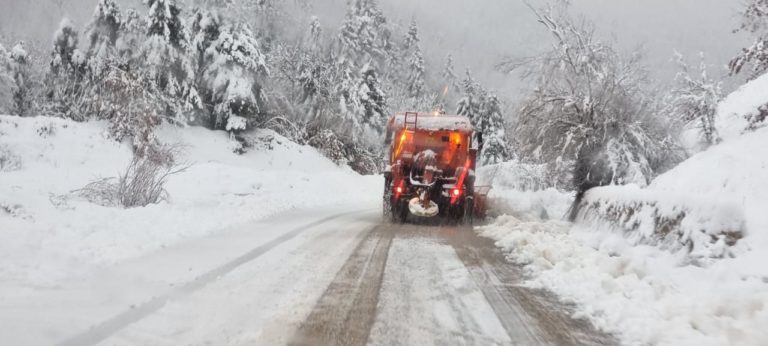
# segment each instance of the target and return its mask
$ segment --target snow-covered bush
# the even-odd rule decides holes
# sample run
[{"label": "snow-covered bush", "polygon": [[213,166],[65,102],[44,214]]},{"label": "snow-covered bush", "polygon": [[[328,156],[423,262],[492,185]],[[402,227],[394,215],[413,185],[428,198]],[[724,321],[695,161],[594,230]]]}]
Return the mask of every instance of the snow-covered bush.
[{"label": "snow-covered bush", "polygon": [[743,48],[741,52],[729,62],[729,67],[732,75],[740,73],[745,65],[749,63],[752,64],[752,68],[750,80],[768,71],[768,0],[749,0],[741,13],[742,17],[742,23],[740,27],[737,31],[746,31],[756,36],[753,42],[749,47]]},{"label": "snow-covered bush", "polygon": [[168,199],[168,194],[164,187],[169,177],[182,172],[189,166],[180,166],[176,161],[180,150],[178,146],[155,146],[151,152],[144,156],[134,155],[126,170],[117,177],[97,180],[88,184],[83,188],[73,192],[93,203],[105,206],[118,206],[126,208],[141,207],[162,202]]},{"label": "snow-covered bush", "polygon": [[339,165],[343,165],[348,163],[345,152],[345,145],[331,129],[322,129],[311,135],[306,143],[319,151],[326,157],[330,159],[335,163]]},{"label": "snow-covered bush", "polygon": [[675,61],[681,69],[675,77],[676,86],[671,90],[668,100],[667,111],[673,119],[680,122],[685,129],[692,128],[697,130],[698,142],[693,146],[705,148],[717,143],[721,140],[715,123],[718,104],[723,98],[721,82],[715,80],[709,76],[708,69],[704,59],[705,54],[701,53],[701,61],[696,71],[691,68],[680,53],[675,53]]}]

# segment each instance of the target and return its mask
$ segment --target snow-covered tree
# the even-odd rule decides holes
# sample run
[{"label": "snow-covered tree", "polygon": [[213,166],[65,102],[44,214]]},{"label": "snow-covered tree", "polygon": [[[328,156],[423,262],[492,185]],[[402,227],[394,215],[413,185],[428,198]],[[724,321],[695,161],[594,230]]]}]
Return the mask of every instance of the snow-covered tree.
[{"label": "snow-covered tree", "polygon": [[10,56],[10,68],[13,81],[12,92],[12,107],[11,112],[16,115],[23,116],[29,115],[33,105],[33,96],[30,61],[29,55],[25,49],[23,42],[19,42],[11,49]]},{"label": "snow-covered tree", "polygon": [[[646,73],[640,62],[640,54],[634,54],[629,58],[623,58],[607,44],[597,39],[588,23],[577,24],[564,13],[551,9],[535,11],[538,21],[548,29],[555,41],[553,49],[532,60],[533,64],[521,64],[530,68],[527,74],[535,79],[535,87],[523,104],[514,134],[519,152],[525,160],[548,163],[561,167],[573,167],[574,163],[583,162],[594,170],[595,175],[611,175],[609,181],[616,184],[631,183],[645,184],[674,156],[673,149],[675,142],[663,126],[649,94],[643,87],[646,80]],[[504,63],[510,69],[521,67],[520,61],[515,60]],[[583,182],[574,182],[575,187],[584,188]],[[596,160],[598,156],[608,159]]]},{"label": "snow-covered tree", "polygon": [[361,106],[360,123],[365,126],[379,133],[383,132],[384,123],[386,118],[386,95],[381,89],[379,80],[375,69],[370,64],[366,64],[360,72],[360,80],[358,84],[356,97],[358,98]]},{"label": "snow-covered tree", "polygon": [[425,91],[425,63],[420,44],[420,39],[418,33],[418,28],[414,19],[410,25],[408,32],[404,40],[402,51],[406,54],[403,61],[407,62],[404,76],[406,80],[406,89],[408,97],[414,98],[418,98],[424,95]]},{"label": "snow-covered tree", "polygon": [[10,54],[0,42],[0,112],[8,112],[10,107],[9,108],[11,89],[13,83],[13,79],[11,75],[10,60]]},{"label": "snow-covered tree", "polygon": [[86,68],[85,54],[78,49],[78,34],[69,20],[64,18],[54,36],[52,57],[49,66],[48,79],[46,85],[47,102],[44,112],[48,114],[60,116],[81,121],[85,119],[84,96],[84,87]]},{"label": "snow-covered tree", "polygon": [[212,62],[207,55],[209,50],[215,45],[219,38],[223,29],[223,19],[217,13],[204,9],[199,8],[194,10],[190,23],[191,35],[191,42],[190,57],[194,72],[193,81],[195,90],[197,90],[202,101],[199,109],[195,110],[197,115],[195,120],[210,127],[214,127],[215,123],[213,114],[214,110],[214,105],[212,104],[213,92],[210,88],[206,80],[209,66]]},{"label": "snow-covered tree", "polygon": [[263,89],[263,82],[268,73],[265,56],[260,52],[259,45],[250,29],[242,24],[225,28],[214,43],[206,52],[207,67],[205,78],[207,86],[212,93],[210,102],[213,106],[213,113],[209,122],[210,128],[224,129],[228,131],[237,132],[247,129],[249,125],[266,114],[266,99]]},{"label": "snow-covered tree", "polygon": [[482,133],[484,144],[482,152],[480,153],[479,162],[482,165],[494,164],[502,162],[510,158],[510,151],[506,136],[505,126],[501,106],[501,102],[495,94],[489,94],[481,106],[479,115],[476,122],[475,130]]},{"label": "snow-covered tree", "polygon": [[97,79],[102,76],[106,68],[117,55],[117,50],[116,45],[119,37],[122,24],[122,16],[118,6],[114,0],[99,0],[94,11],[92,18],[86,29],[86,34],[88,38],[87,61],[88,71],[92,79]]},{"label": "snow-covered tree", "polygon": [[61,22],[59,28],[54,36],[52,59],[50,63],[50,69],[53,74],[65,73],[69,73],[73,71],[78,70],[83,62],[84,57],[82,52],[78,48],[79,35],[68,18],[64,18]]},{"label": "snow-covered tree", "polygon": [[323,32],[321,24],[319,18],[316,16],[312,16],[310,20],[310,24],[306,40],[307,45],[307,49],[312,51],[316,51],[320,48],[321,42],[320,42]]},{"label": "snow-covered tree", "polygon": [[715,124],[715,117],[718,105],[723,97],[721,82],[715,80],[709,76],[703,53],[701,53],[701,61],[698,68],[691,68],[680,53],[676,53],[674,59],[680,69],[675,79],[676,85],[671,92],[668,109],[674,119],[680,121],[685,125],[694,124],[699,129],[702,141],[705,146],[715,144],[720,141]]},{"label": "snow-covered tree", "polygon": [[448,54],[443,68],[440,74],[443,84],[443,92],[444,96],[451,92],[451,89],[460,90],[458,82],[458,77],[455,72],[454,62],[452,54]]},{"label": "snow-covered tree", "polygon": [[386,18],[378,7],[375,0],[353,0],[349,2],[349,7],[344,21],[340,30],[339,37],[341,52],[345,57],[353,59],[357,63],[363,63],[373,60],[378,66],[382,66],[390,54],[392,49],[390,39],[391,34],[386,24]]},{"label": "snow-covered tree", "polygon": [[412,19],[407,32],[405,36],[403,43],[403,51],[407,51],[413,48],[418,45],[419,45],[420,41],[418,30],[418,26],[415,20],[416,19]]},{"label": "snow-covered tree", "polygon": [[474,125],[479,114],[485,92],[482,87],[472,78],[470,70],[466,69],[466,78],[461,82],[462,92],[463,94],[457,104],[456,114],[461,115],[468,117],[472,123]]},{"label": "snow-covered tree", "polygon": [[358,75],[351,60],[343,57],[341,57],[336,64],[335,70],[336,78],[336,83],[335,94],[338,98],[340,111],[341,116],[345,122],[356,123],[358,115],[362,106],[357,95],[357,87]]},{"label": "snow-covered tree", "polygon": [[753,42],[749,47],[743,48],[741,52],[729,62],[729,67],[732,74],[736,74],[741,72],[744,66],[748,63],[752,63],[752,72],[750,79],[758,76],[768,71],[768,0],[749,0],[746,7],[741,14],[742,16],[742,23],[740,27],[737,31],[746,31],[756,36]]},{"label": "snow-covered tree", "polygon": [[185,123],[190,120],[186,118],[190,111],[202,108],[202,103],[194,84],[194,70],[188,53],[190,46],[189,34],[181,14],[181,9],[175,0],[147,0],[148,12],[146,19],[147,25],[147,37],[141,49],[140,60],[143,64],[142,71],[147,74],[147,80],[154,84],[154,88],[162,93],[165,107],[162,113],[168,118],[177,122]]}]

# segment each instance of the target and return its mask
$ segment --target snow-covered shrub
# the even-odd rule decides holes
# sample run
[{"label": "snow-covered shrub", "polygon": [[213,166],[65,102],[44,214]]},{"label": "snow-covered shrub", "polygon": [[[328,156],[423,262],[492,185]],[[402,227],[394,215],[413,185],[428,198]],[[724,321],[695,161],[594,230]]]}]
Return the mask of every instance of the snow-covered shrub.
[{"label": "snow-covered shrub", "polygon": [[259,128],[268,129],[272,130],[294,142],[300,144],[305,144],[307,137],[307,131],[305,126],[301,124],[297,124],[287,118],[279,116],[276,116],[259,125]]},{"label": "snow-covered shrub", "polygon": [[18,170],[22,168],[22,158],[18,155],[13,152],[5,145],[0,145],[0,172],[5,171],[13,171]]},{"label": "snow-covered shrub", "polygon": [[737,31],[746,31],[756,36],[753,42],[749,47],[743,48],[741,52],[729,62],[729,67],[732,74],[737,74],[741,72],[744,66],[748,63],[752,64],[752,68],[750,80],[768,71],[768,0],[749,0],[741,13],[742,19],[742,23]]},{"label": "snow-covered shrub", "polygon": [[680,122],[684,128],[693,128],[697,130],[698,140],[695,146],[705,148],[717,143],[721,140],[715,123],[718,104],[723,98],[721,82],[715,80],[709,76],[703,53],[701,53],[701,62],[696,70],[692,70],[681,54],[676,52],[675,61],[681,69],[675,77],[676,85],[671,91],[667,101],[667,111],[673,119]]},{"label": "snow-covered shrub", "polygon": [[731,255],[728,249],[744,236],[744,217],[739,207],[724,202],[712,203],[691,200],[673,194],[656,192],[652,190],[645,190],[635,186],[615,186],[596,188],[588,191],[581,202],[576,221],[598,228],[621,231],[628,239],[636,244],[656,245],[674,252],[685,251],[692,259],[719,258]]},{"label": "snow-covered shrub", "polygon": [[348,163],[345,151],[345,145],[333,131],[329,129],[321,129],[315,133],[311,133],[307,142],[307,144],[315,148],[328,158],[338,165],[343,165]]},{"label": "snow-covered shrub", "polygon": [[105,206],[118,206],[127,208],[140,207],[159,203],[168,199],[168,194],[164,187],[169,177],[182,172],[186,170],[187,166],[181,166],[175,161],[179,150],[177,146],[154,147],[151,152],[144,156],[134,155],[126,170],[117,177],[97,180],[74,192],[79,196],[84,198],[93,203]]}]

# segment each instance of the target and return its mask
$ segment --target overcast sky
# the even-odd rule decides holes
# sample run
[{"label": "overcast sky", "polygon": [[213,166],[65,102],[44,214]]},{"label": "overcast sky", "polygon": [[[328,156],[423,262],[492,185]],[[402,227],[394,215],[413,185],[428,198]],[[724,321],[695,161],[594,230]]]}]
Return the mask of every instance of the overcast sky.
[{"label": "overcast sky", "polygon": [[[484,82],[502,93],[513,94],[521,84],[514,77],[503,76],[491,68],[505,56],[529,56],[546,47],[551,41],[544,30],[534,19],[522,0],[380,0],[381,7],[394,24],[406,26],[412,17],[419,21],[426,57],[440,68],[446,54],[450,52],[456,56],[457,71],[469,67]],[[732,0],[572,0],[573,10],[595,21],[599,34],[606,40],[613,40],[620,49],[627,51],[642,44],[647,52],[647,63],[652,69],[654,78],[663,83],[673,78],[675,68],[669,61],[675,49],[694,59],[702,51],[707,54],[707,61],[721,72],[730,58],[748,43],[748,38],[731,32],[738,26],[737,10],[742,1]],[[62,17],[66,15],[81,27],[90,16],[97,0],[0,0],[0,30],[7,35],[48,41]],[[287,0],[310,2],[324,25],[332,29],[337,28],[344,14],[346,0]],[[136,4],[139,0],[122,0],[122,4]]]}]

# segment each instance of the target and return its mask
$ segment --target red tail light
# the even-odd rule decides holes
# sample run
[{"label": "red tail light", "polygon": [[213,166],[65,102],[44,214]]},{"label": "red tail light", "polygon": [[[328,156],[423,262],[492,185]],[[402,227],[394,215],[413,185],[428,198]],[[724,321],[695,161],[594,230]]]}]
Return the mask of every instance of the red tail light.
[{"label": "red tail light", "polygon": [[459,189],[456,188],[452,190],[453,195],[455,196],[459,196],[461,192]]},{"label": "red tail light", "polygon": [[399,194],[401,194],[403,192],[403,188],[399,186],[396,188],[396,192]]}]

